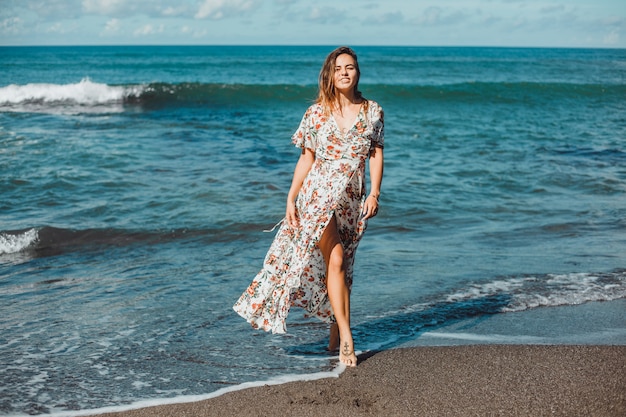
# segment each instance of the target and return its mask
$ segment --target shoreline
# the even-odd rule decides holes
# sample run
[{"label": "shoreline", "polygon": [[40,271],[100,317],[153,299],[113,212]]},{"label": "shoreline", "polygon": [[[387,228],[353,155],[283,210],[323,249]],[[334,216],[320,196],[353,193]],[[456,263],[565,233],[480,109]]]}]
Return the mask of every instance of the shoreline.
[{"label": "shoreline", "polygon": [[384,415],[403,416],[472,415],[535,416],[540,415],[587,416],[626,416],[626,345],[466,345],[400,348],[366,353],[359,356],[359,366],[345,370],[338,377],[261,386],[234,391],[206,400],[196,402],[169,404],[118,412],[97,414],[102,417],[217,416],[241,415],[348,416],[356,415],[373,416]]}]

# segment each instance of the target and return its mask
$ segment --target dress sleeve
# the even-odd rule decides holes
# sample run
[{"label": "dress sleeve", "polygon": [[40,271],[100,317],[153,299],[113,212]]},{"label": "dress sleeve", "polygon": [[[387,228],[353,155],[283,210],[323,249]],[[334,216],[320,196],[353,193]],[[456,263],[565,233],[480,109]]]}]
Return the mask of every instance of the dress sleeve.
[{"label": "dress sleeve", "polygon": [[314,119],[315,115],[312,107],[309,107],[305,113],[298,128],[292,136],[292,142],[295,146],[303,149],[307,148],[315,151],[317,142],[317,127]]},{"label": "dress sleeve", "polygon": [[381,106],[376,103],[373,107],[372,112],[373,113],[371,118],[373,131],[372,134],[372,147],[384,148],[384,112]]}]

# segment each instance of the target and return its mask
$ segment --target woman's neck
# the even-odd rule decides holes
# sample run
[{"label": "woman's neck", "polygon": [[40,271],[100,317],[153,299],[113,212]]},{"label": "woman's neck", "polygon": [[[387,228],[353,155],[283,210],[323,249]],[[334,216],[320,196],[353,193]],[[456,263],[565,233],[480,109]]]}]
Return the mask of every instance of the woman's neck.
[{"label": "woman's neck", "polygon": [[338,92],[336,103],[337,109],[342,114],[344,108],[348,108],[353,105],[357,104],[361,104],[362,99],[355,94],[354,89],[349,92]]}]

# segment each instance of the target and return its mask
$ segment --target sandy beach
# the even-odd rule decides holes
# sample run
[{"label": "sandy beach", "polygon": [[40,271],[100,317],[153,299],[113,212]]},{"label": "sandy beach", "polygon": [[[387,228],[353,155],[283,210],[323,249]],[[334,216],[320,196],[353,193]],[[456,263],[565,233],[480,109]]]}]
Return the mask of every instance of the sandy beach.
[{"label": "sandy beach", "polygon": [[478,346],[422,347],[371,352],[361,355],[359,367],[345,370],[339,377],[306,382],[294,382],[278,385],[257,387],[228,393],[209,400],[193,403],[165,405],[117,413],[101,414],[106,417],[237,416],[440,416],[626,416],[626,346],[502,345],[482,345]]}]

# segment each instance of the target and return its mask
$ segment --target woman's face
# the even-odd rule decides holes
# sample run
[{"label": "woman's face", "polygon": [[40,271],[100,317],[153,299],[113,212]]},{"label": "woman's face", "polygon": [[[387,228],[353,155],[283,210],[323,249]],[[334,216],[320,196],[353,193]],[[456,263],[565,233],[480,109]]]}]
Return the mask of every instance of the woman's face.
[{"label": "woman's face", "polygon": [[341,91],[349,91],[354,89],[358,83],[358,72],[353,57],[347,54],[341,54],[336,58],[335,65],[334,75],[333,79],[335,88]]}]

